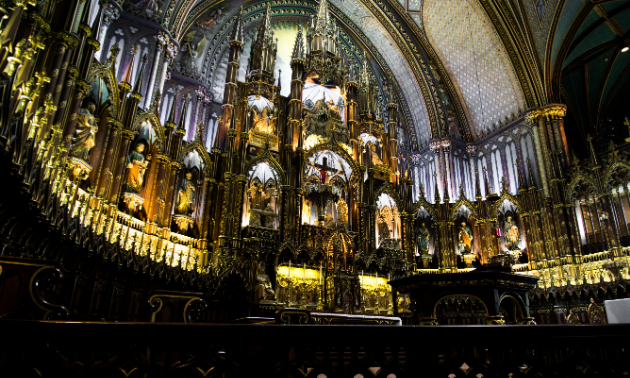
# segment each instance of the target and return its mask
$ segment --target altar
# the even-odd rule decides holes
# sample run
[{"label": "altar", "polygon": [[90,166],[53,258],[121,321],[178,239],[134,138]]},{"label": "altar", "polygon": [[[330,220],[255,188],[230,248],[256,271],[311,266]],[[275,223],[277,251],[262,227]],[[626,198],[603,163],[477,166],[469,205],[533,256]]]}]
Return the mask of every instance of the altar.
[{"label": "altar", "polygon": [[[408,302],[415,308],[414,323],[422,325],[430,325],[485,324],[492,325],[515,324],[536,324],[529,310],[529,293],[536,285],[538,277],[510,273],[509,267],[495,267],[486,266],[466,273],[420,274],[390,281],[396,295],[405,299],[402,301],[394,300],[394,304]],[[397,307],[394,313],[398,313]]]}]

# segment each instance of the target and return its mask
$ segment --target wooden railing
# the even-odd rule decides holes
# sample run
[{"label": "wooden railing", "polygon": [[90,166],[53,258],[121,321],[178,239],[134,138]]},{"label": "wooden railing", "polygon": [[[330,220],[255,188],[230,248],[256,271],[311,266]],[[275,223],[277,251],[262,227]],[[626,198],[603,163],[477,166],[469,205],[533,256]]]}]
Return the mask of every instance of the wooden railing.
[{"label": "wooden railing", "polygon": [[438,326],[235,324],[80,323],[11,321],[0,321],[0,329],[4,342],[0,344],[0,376],[7,377],[231,377],[362,377],[366,378],[433,377],[451,378],[456,377],[626,377],[630,372],[628,362],[630,325],[570,326]]}]

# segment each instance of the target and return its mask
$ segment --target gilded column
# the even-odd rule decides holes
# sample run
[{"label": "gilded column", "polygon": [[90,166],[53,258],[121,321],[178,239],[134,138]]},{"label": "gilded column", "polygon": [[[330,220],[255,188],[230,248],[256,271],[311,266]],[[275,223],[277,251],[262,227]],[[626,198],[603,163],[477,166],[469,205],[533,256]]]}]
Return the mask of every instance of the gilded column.
[{"label": "gilded column", "polygon": [[95,180],[97,184],[97,195],[102,198],[109,198],[109,189],[113,174],[111,171],[111,167],[113,159],[117,155],[119,135],[122,130],[122,123],[113,117],[107,117],[108,129],[105,141],[105,149],[99,158],[99,170],[93,170],[92,174],[96,173]]}]

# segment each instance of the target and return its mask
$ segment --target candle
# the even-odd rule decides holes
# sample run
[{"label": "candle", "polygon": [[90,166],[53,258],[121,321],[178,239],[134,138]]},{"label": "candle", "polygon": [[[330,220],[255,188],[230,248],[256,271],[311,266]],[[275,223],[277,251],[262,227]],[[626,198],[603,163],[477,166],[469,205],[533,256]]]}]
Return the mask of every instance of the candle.
[{"label": "candle", "polygon": [[288,274],[288,278],[290,282],[291,270],[291,261],[289,261]]},{"label": "candle", "polygon": [[303,263],[303,278],[305,282],[306,279],[306,274],[305,263]]},{"label": "candle", "polygon": [[376,278],[378,281],[378,273],[376,271]]},{"label": "candle", "polygon": [[323,283],[322,282],[322,267],[320,264],[319,280],[319,284]]}]

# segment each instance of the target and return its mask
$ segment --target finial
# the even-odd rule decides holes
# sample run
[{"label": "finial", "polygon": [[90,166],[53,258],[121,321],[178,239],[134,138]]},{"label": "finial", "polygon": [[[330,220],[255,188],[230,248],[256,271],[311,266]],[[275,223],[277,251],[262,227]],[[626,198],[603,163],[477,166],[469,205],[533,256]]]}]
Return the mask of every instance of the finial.
[{"label": "finial", "polygon": [[187,113],[188,104],[190,100],[190,98],[187,94],[183,99],[182,110],[178,128],[180,130],[184,130],[186,129],[185,125]]},{"label": "finial", "polygon": [[137,53],[138,49],[137,45],[132,46],[132,54],[130,62],[127,68],[127,70],[122,82],[129,84],[131,83],[131,76],[135,60],[135,57]]},{"label": "finial", "polygon": [[176,126],[175,122],[176,112],[176,102],[175,104],[176,99],[177,98],[175,98],[171,107],[168,119],[166,125],[166,127],[170,127],[174,129]]},{"label": "finial", "polygon": [[434,175],[434,193],[435,203],[438,204],[441,202],[441,201],[438,184],[438,177],[437,172],[434,172],[433,177]]},{"label": "finial", "polygon": [[236,41],[241,43],[241,47],[240,48],[242,52],[243,46],[243,19],[242,15],[243,11],[243,7],[241,6],[235,20],[234,25],[230,41]]},{"label": "finial", "polygon": [[515,168],[518,173],[519,189],[524,188],[524,180],[522,174],[521,164],[517,161],[515,163]]},{"label": "finial", "polygon": [[533,177],[533,172],[531,166],[530,160],[528,157],[526,161],[528,168],[529,183],[530,187],[535,187],[535,183]]},{"label": "finial", "polygon": [[141,88],[144,69],[148,60],[148,55],[145,51],[145,53],[143,56],[141,64],[140,69],[137,75],[136,82],[133,88],[133,92],[141,95]]}]

